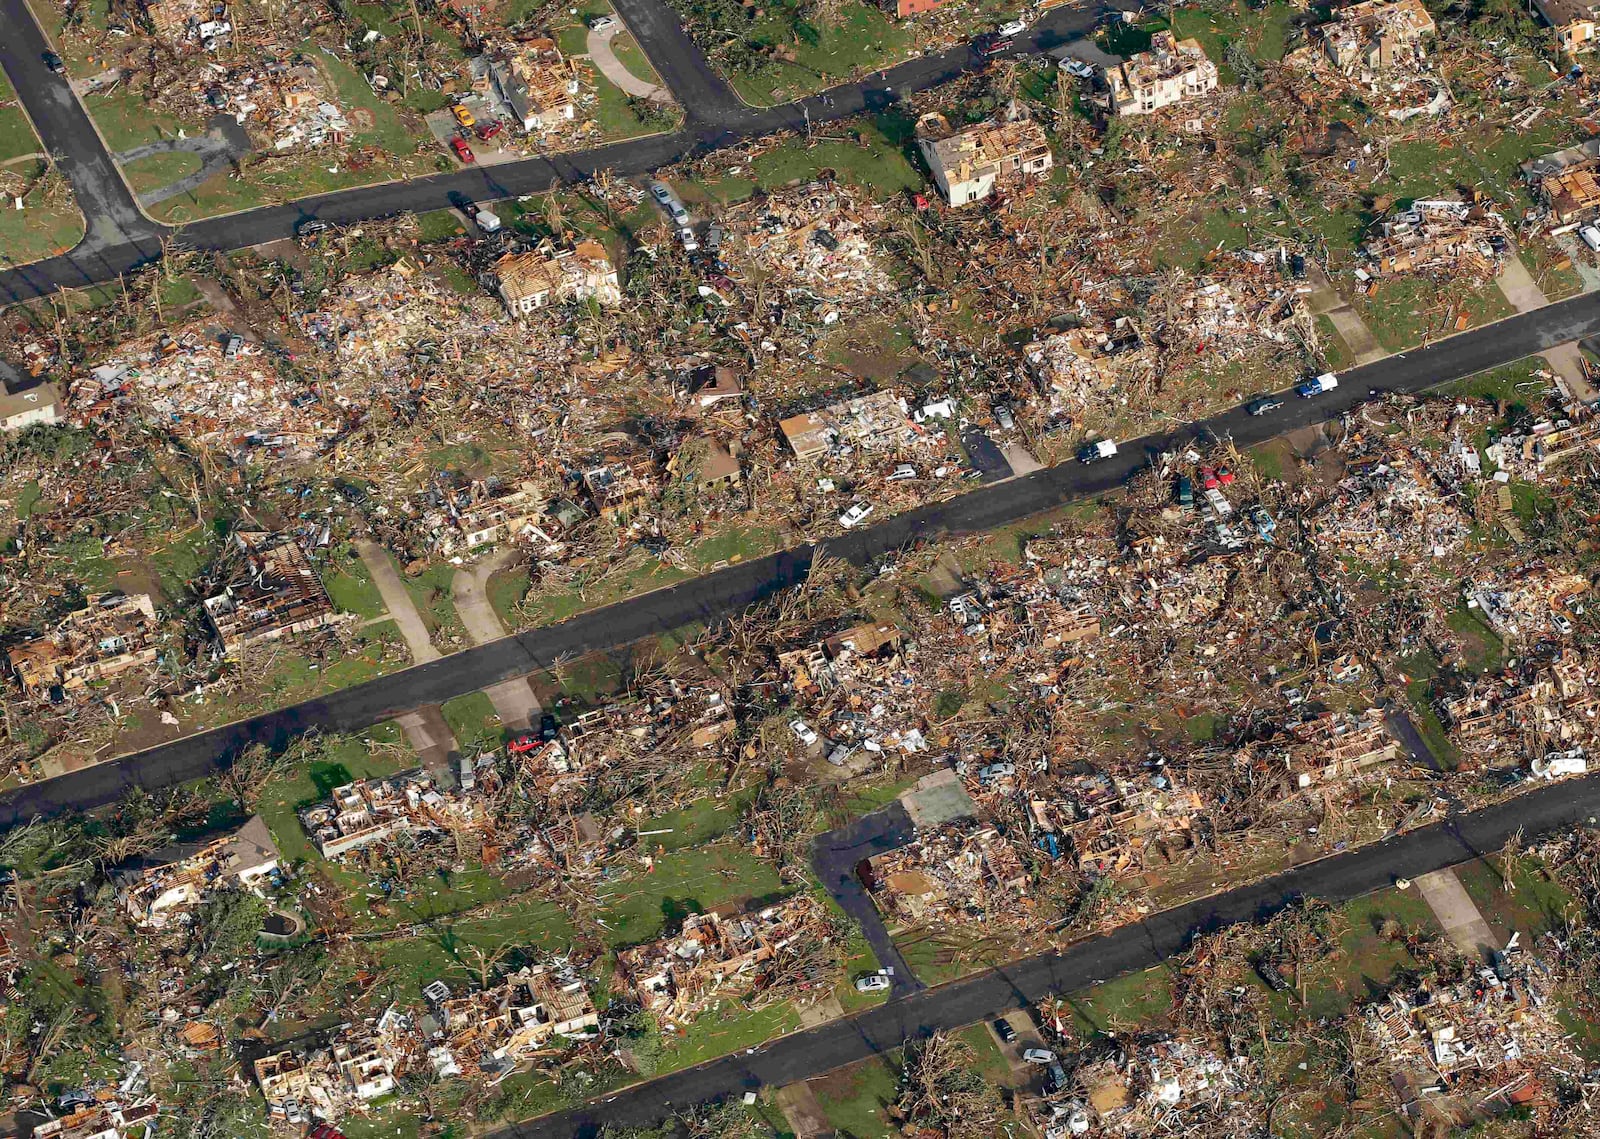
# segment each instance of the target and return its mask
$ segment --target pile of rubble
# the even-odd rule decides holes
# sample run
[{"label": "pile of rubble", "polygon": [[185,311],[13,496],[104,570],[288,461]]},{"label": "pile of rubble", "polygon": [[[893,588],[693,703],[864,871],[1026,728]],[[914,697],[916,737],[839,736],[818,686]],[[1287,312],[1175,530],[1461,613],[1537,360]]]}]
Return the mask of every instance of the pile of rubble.
[{"label": "pile of rubble", "polygon": [[1453,199],[1417,199],[1402,211],[1377,222],[1376,232],[1368,236],[1361,250],[1369,275],[1379,278],[1417,273],[1429,273],[1484,283],[1496,275],[1509,251],[1509,232],[1502,215],[1482,202]]},{"label": "pile of rubble", "polygon": [[[797,189],[777,191],[758,200],[731,208],[721,221],[727,228],[731,248],[748,260],[757,279],[773,284],[788,294],[802,293],[824,303],[820,319],[830,324],[841,316],[840,305],[857,305],[898,291],[881,263],[878,247],[885,213],[874,201],[837,182],[815,182]],[[739,281],[743,274],[732,268],[729,275]]]},{"label": "pile of rubble", "polygon": [[1420,0],[1365,0],[1330,12],[1328,21],[1314,27],[1310,43],[1287,54],[1284,62],[1295,83],[1294,96],[1304,105],[1314,107],[1331,104],[1342,97],[1355,97],[1392,120],[1403,121],[1422,115],[1441,116],[1454,105],[1449,89],[1428,51],[1437,32],[1436,24]]}]

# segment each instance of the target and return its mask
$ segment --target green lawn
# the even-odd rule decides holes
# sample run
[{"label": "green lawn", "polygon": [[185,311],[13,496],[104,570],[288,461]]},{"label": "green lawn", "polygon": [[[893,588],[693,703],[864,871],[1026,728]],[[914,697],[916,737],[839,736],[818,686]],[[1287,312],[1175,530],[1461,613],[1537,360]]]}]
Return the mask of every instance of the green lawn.
[{"label": "green lawn", "polygon": [[860,1139],[891,1139],[901,1134],[899,1126],[886,1117],[885,1109],[897,1100],[899,1080],[898,1053],[893,1056],[877,1056],[812,1082],[812,1089],[828,1120],[840,1134]]},{"label": "green lawn", "polygon": [[357,642],[352,652],[332,653],[321,664],[306,657],[295,638],[254,647],[240,674],[240,687],[207,695],[202,703],[183,705],[210,727],[268,710],[284,707],[328,692],[350,687],[405,666],[409,660],[401,635],[393,621],[384,621],[352,630]]},{"label": "green lawn", "polygon": [[1398,352],[1422,344],[1425,339],[1438,339],[1456,332],[1455,317],[1464,313],[1469,319],[1469,326],[1476,326],[1511,315],[1514,311],[1496,286],[1490,283],[1475,291],[1466,291],[1454,286],[1442,286],[1424,277],[1393,277],[1381,279],[1374,297],[1356,293],[1351,299],[1351,304],[1387,352]]},{"label": "green lawn", "polygon": [[178,151],[152,155],[123,164],[122,170],[134,192],[140,194],[165,187],[200,170],[202,161],[199,155],[186,151]]},{"label": "green lawn", "polygon": [[17,100],[15,92],[4,75],[0,73],[0,162],[21,156],[39,153],[42,148],[25,113]]},{"label": "green lawn", "polygon": [[344,612],[352,613],[362,618],[372,618],[387,614],[382,598],[364,565],[351,547],[342,547],[334,554],[329,563],[322,571],[323,582],[335,607]]},{"label": "green lawn", "polygon": [[570,945],[575,932],[559,905],[538,899],[520,898],[508,902],[491,914],[473,915],[456,920],[440,919],[429,923],[424,933],[378,942],[374,949],[381,964],[404,979],[399,990],[413,999],[418,989],[434,980],[443,979],[459,984],[473,979],[479,959],[474,950],[491,953],[506,946],[527,947],[546,952],[561,950]]},{"label": "green lawn", "polygon": [[[773,865],[752,855],[743,845],[723,843],[664,853],[647,873],[641,868],[622,881],[602,887],[599,896],[601,915],[607,926],[607,941],[615,947],[655,940],[680,924],[685,916],[728,902],[740,903],[787,894]],[[654,849],[648,838],[641,843],[641,852]]]},{"label": "green lawn", "polygon": [[755,44],[772,47],[792,54],[792,60],[773,59],[757,73],[735,72],[727,78],[743,100],[754,105],[770,105],[802,96],[896,62],[910,54],[915,43],[911,26],[895,21],[881,9],[858,0],[847,0],[839,7],[840,17],[833,25],[813,24],[802,17],[794,4],[781,1],[759,8],[746,36]]},{"label": "green lawn", "polygon": [[452,638],[464,637],[464,629],[453,603],[452,582],[458,569],[447,562],[438,562],[416,575],[402,575],[402,580],[426,626],[431,639],[442,649],[447,649]]},{"label": "green lawn", "polygon": [[442,706],[441,711],[453,734],[462,753],[468,756],[496,749],[505,741],[505,730],[488,696],[482,692],[474,692],[446,701]]},{"label": "green lawn", "polygon": [[26,263],[64,252],[77,244],[84,234],[84,224],[71,192],[62,181],[54,190],[49,183],[60,178],[58,174],[43,179],[47,167],[41,162],[22,160],[7,167],[13,171],[23,173],[29,180],[29,189],[23,200],[25,208],[18,210],[9,198],[0,201],[0,265]]},{"label": "green lawn", "polygon": [[841,180],[869,190],[879,198],[925,188],[926,182],[921,172],[910,162],[901,148],[875,126],[860,124],[856,130],[859,142],[823,141],[807,146],[803,139],[791,139],[760,154],[750,165],[759,188],[770,191],[789,185],[813,181],[823,169],[832,169]]}]

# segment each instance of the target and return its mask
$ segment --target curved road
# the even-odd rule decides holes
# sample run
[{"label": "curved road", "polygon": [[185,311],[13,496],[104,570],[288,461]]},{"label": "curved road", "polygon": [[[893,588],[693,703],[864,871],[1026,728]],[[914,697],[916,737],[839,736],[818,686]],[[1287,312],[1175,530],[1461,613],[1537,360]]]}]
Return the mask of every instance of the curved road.
[{"label": "curved road", "polygon": [[[111,280],[160,257],[160,237],[170,233],[183,247],[224,252],[293,236],[301,223],[315,219],[341,224],[449,207],[454,194],[485,202],[547,191],[562,184],[583,184],[601,170],[624,176],[641,174],[758,137],[885,109],[903,94],[943,84],[988,64],[967,45],[906,62],[863,82],[842,85],[817,96],[772,108],[750,108],[738,100],[684,33],[665,0],[618,0],[616,7],[688,115],[684,130],[626,141],[588,150],[462,170],[413,180],[347,190],[208,219],[171,229],[140,214],[89,120],[62,77],[52,75],[39,59],[46,43],[23,0],[0,0],[0,17],[23,33],[13,39],[0,38],[0,63],[19,89],[40,92],[26,101],[31,115],[36,100],[50,112],[35,121],[51,149],[69,148],[73,158],[62,165],[87,216],[106,217],[90,224],[93,237],[67,254],[0,272],[0,305]],[[1006,55],[1042,51],[1085,35],[1108,8],[1098,2],[1091,7],[1055,9],[1015,42]]]},{"label": "curved road", "polygon": [[1291,430],[1339,416],[1366,399],[1370,389],[1412,393],[1600,332],[1600,296],[1588,294],[1343,373],[1338,390],[1314,401],[1289,397],[1283,409],[1257,419],[1237,408],[1173,433],[1124,442],[1115,458],[1087,467],[1069,463],[980,488],[948,502],[913,510],[816,545],[807,545],[748,562],[578,616],[560,624],[511,636],[309,701],[0,794],[0,828],[61,811],[94,809],[116,802],[136,787],[155,789],[211,775],[252,742],[279,747],[306,730],[357,731],[416,707],[435,704],[585,653],[615,649],[691,623],[711,624],[802,580],[818,548],[859,565],[873,565],[907,547],[999,527],[1076,500],[1113,491],[1155,454],[1208,434],[1227,435],[1246,447]]}]

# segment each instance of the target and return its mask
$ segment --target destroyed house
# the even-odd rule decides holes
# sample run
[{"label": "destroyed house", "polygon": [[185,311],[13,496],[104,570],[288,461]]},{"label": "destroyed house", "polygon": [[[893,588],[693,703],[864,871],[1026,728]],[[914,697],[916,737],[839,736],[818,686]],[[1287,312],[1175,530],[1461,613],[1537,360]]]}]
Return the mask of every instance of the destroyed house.
[{"label": "destroyed house", "polygon": [[334,788],[329,799],[300,811],[302,824],[323,858],[332,861],[356,849],[401,833],[427,834],[483,825],[481,801],[471,794],[439,791],[428,773],[418,769],[386,777],[375,778]]},{"label": "destroyed house", "polygon": [[707,491],[722,487],[738,486],[742,479],[742,468],[736,451],[713,436],[701,435],[688,440],[668,461],[668,472],[679,480],[700,490]]},{"label": "destroyed house", "polygon": [[204,600],[204,608],[224,654],[235,654],[247,646],[336,624],[343,618],[335,610],[319,575],[304,549],[292,534],[249,531],[236,532],[233,539],[244,560],[244,569],[220,594]]},{"label": "destroyed house", "polygon": [[495,104],[526,133],[548,131],[576,117],[577,74],[571,62],[564,60],[555,42],[547,38],[537,38],[487,53],[474,62],[472,85],[475,91]]},{"label": "destroyed house", "polygon": [[608,306],[620,303],[619,277],[604,247],[597,242],[583,241],[572,248],[558,250],[547,242],[534,250],[508,253],[497,259],[494,267],[500,297],[512,315],[525,316],[550,304],[590,300]]},{"label": "destroyed house", "polygon": [[1053,156],[1043,129],[1031,119],[991,120],[955,132],[941,115],[925,115],[917,124],[917,144],[942,195],[952,207],[969,204],[1021,183],[1026,177],[1042,174],[1053,167]]},{"label": "destroyed house", "polygon": [[1111,113],[1118,116],[1154,113],[1172,105],[1201,98],[1217,88],[1219,71],[1196,39],[1177,40],[1168,30],[1153,34],[1150,50],[1136,54],[1124,61],[1104,66],[1101,72],[1107,89],[1106,104]]},{"label": "destroyed house", "polygon": [[150,1139],[155,1135],[160,1106],[153,1099],[125,1106],[115,1101],[82,1105],[65,1115],[35,1123],[31,1130],[31,1139]]},{"label": "destroyed house", "polygon": [[1172,774],[1163,768],[1141,782],[1099,773],[1074,778],[1053,797],[1031,797],[1028,803],[1028,819],[1035,834],[1058,834],[1072,841],[1082,870],[1099,876],[1120,876],[1146,869],[1149,855],[1159,850],[1168,855],[1192,846],[1191,829],[1203,806],[1197,791],[1176,787]]},{"label": "destroyed house", "polygon": [[1330,63],[1348,75],[1359,71],[1378,72],[1419,62],[1423,40],[1436,34],[1436,25],[1421,0],[1400,0],[1390,3],[1379,0],[1366,1],[1334,10],[1331,20],[1317,29],[1324,52]]},{"label": "destroyed house", "polygon": [[331,1120],[393,1092],[397,1086],[392,1059],[381,1045],[378,1036],[363,1026],[343,1024],[323,1034],[266,1052],[254,1059],[250,1068],[274,1118],[284,1118],[291,1103],[301,1110]]},{"label": "destroyed house", "polygon": [[1381,711],[1373,707],[1359,714],[1329,711],[1287,728],[1286,765],[1298,788],[1348,779],[1374,767],[1390,763],[1402,755],[1400,744],[1390,735]]},{"label": "destroyed house", "polygon": [[1379,223],[1379,234],[1368,239],[1362,249],[1375,275],[1403,273],[1447,264],[1456,270],[1487,271],[1498,262],[1499,252],[1490,238],[1503,238],[1505,229],[1501,215],[1479,204],[1450,199],[1416,200],[1406,209]]},{"label": "destroyed house", "polygon": [[1525,179],[1536,194],[1551,221],[1562,227],[1593,220],[1600,215],[1600,138],[1592,138],[1571,147],[1526,161],[1520,168]]},{"label": "destroyed house", "polygon": [[94,681],[113,677],[135,666],[154,661],[158,653],[156,641],[159,630],[152,598],[147,594],[126,595],[114,592],[90,597],[85,607],[66,616],[51,633],[22,643],[10,649],[7,658],[12,673],[26,694],[41,697],[57,686],[70,690],[81,688]]},{"label": "destroyed house", "polygon": [[1529,0],[1529,11],[1539,17],[1554,30],[1560,51],[1569,55],[1592,50],[1596,36],[1596,29],[1600,22],[1600,4],[1589,3],[1584,0]]},{"label": "destroyed house", "polygon": [[1028,874],[1016,852],[994,826],[955,821],[918,836],[912,844],[864,860],[857,868],[861,880],[885,915],[914,923],[984,921],[1014,923],[1025,919],[1027,908]]},{"label": "destroyed house", "polygon": [[196,907],[215,891],[235,886],[258,891],[260,883],[279,867],[279,853],[265,822],[258,816],[252,816],[236,834],[207,843],[170,847],[117,869],[113,876],[124,911],[138,929],[165,929],[173,916]]},{"label": "destroyed house", "polygon": [[658,489],[657,466],[653,455],[645,453],[634,455],[608,455],[591,458],[580,470],[579,477],[585,492],[598,513],[614,523],[645,502],[653,500]]},{"label": "destroyed house", "polygon": [[543,966],[526,967],[492,988],[439,1000],[435,1006],[436,1016],[442,1026],[445,1045],[454,1061],[466,1063],[495,1082],[527,1065],[543,1049],[550,1047],[554,1037],[580,1037],[598,1030],[599,1017],[585,982],[572,973],[557,973]]},{"label": "destroyed house", "polygon": [[444,555],[456,551],[458,534],[460,548],[470,551],[518,539],[536,529],[548,500],[534,481],[523,481],[513,484],[473,482],[466,492],[466,504],[451,503],[448,514],[454,528],[441,531],[435,547]]},{"label": "destroyed house", "polygon": [[764,969],[786,952],[817,937],[826,913],[816,898],[802,894],[752,914],[726,914],[717,910],[687,916],[678,935],[618,952],[618,969],[646,1011],[676,1018],[691,1018],[708,1000],[737,978],[759,986]]},{"label": "destroyed house", "polygon": [[891,389],[852,398],[819,410],[789,417],[779,422],[779,430],[797,458],[805,460],[818,458],[836,447],[848,447],[877,451],[896,451],[916,438],[917,432],[910,419],[906,401]]}]

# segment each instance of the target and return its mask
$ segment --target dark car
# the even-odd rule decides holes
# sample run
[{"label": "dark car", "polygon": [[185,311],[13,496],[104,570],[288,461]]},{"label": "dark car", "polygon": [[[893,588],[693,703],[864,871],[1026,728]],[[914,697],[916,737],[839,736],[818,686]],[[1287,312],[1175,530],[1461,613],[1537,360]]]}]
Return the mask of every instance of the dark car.
[{"label": "dark car", "polygon": [[1176,483],[1176,500],[1180,506],[1188,507],[1194,504],[1194,491],[1192,479],[1187,475],[1180,475]]},{"label": "dark car", "polygon": [[1007,1020],[1001,1018],[993,1022],[994,1031],[1001,1041],[1008,1044],[1014,1042],[1016,1038],[1016,1032]]},{"label": "dark car", "polygon": [[539,733],[542,740],[548,742],[556,739],[559,733],[558,724],[555,716],[550,713],[544,713],[540,720]]},{"label": "dark car", "polygon": [[1283,401],[1270,396],[1257,398],[1248,402],[1245,408],[1248,414],[1255,416],[1260,416],[1285,406]]},{"label": "dark car", "polygon": [[47,51],[42,54],[42,60],[47,67],[54,73],[61,74],[65,72],[65,66],[62,57],[54,51]]},{"label": "dark car", "polygon": [[312,218],[300,221],[296,227],[296,236],[309,236],[325,232],[331,228],[331,223],[321,219]]},{"label": "dark car", "polygon": [[1258,976],[1272,991],[1281,993],[1290,991],[1291,987],[1277,962],[1267,958],[1259,958],[1254,963],[1254,968]]}]

